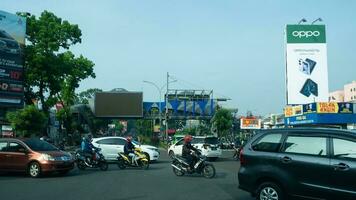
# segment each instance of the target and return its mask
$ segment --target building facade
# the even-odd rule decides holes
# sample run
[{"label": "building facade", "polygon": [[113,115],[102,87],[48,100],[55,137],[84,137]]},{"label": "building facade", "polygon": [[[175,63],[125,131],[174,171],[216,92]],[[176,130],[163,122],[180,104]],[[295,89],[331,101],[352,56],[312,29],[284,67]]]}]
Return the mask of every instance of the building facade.
[{"label": "building facade", "polygon": [[351,83],[345,84],[343,90],[337,90],[329,93],[329,102],[356,102],[356,81],[352,81]]}]

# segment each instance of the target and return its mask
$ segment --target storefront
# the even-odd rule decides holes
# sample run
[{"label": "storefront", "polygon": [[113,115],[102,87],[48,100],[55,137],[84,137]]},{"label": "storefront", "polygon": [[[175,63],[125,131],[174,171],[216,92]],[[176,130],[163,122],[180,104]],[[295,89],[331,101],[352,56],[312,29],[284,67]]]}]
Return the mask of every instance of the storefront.
[{"label": "storefront", "polygon": [[321,102],[316,103],[306,104],[302,105],[288,106],[285,109],[285,118],[284,122],[287,127],[304,126],[329,127],[334,127],[346,129],[354,129],[356,122],[356,104],[351,103]]}]

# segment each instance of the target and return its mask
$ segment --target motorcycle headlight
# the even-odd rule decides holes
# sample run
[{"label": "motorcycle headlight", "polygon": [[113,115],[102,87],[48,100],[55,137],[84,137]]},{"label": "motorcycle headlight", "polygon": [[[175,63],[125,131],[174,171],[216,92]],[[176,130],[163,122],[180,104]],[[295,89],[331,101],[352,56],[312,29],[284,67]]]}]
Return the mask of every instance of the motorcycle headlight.
[{"label": "motorcycle headlight", "polygon": [[52,155],[46,154],[42,154],[41,157],[42,160],[51,161],[55,161],[54,157],[50,156]]}]

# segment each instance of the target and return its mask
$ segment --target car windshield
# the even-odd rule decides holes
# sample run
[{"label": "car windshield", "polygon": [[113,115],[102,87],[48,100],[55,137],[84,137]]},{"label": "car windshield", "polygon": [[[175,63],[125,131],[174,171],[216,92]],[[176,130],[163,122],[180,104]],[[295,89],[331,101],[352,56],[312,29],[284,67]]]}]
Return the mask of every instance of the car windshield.
[{"label": "car windshield", "polygon": [[35,151],[58,151],[58,148],[46,142],[39,139],[29,139],[24,141],[24,143],[31,149]]},{"label": "car windshield", "polygon": [[131,142],[135,145],[140,145],[142,144],[137,141],[133,141]]},{"label": "car windshield", "polygon": [[193,144],[204,144],[205,143],[204,140],[206,138],[193,138],[192,143]]},{"label": "car windshield", "polygon": [[212,145],[217,144],[219,143],[219,142],[217,137],[209,137],[205,138],[205,143],[208,144],[214,144]]}]

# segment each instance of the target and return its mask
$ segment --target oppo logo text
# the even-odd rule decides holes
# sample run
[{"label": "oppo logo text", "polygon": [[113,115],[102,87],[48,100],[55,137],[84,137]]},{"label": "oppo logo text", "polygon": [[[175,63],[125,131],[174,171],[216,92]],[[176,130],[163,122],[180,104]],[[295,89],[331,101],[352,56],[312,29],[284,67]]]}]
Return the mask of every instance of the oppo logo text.
[{"label": "oppo logo text", "polygon": [[320,32],[318,31],[293,31],[292,34],[295,37],[300,37],[298,38],[306,37],[304,38],[312,37],[316,37],[320,36]]}]

